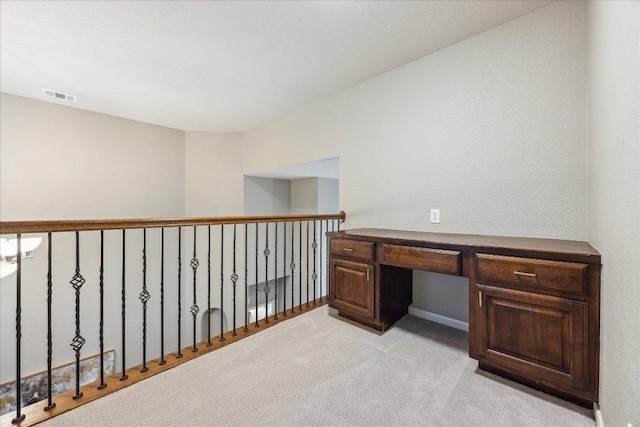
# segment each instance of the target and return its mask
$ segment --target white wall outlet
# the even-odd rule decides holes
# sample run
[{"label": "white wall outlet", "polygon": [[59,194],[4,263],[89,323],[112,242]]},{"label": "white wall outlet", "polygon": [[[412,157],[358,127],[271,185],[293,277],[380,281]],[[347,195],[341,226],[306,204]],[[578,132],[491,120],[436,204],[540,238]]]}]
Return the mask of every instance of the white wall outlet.
[{"label": "white wall outlet", "polygon": [[431,209],[430,220],[431,223],[438,224],[440,223],[440,209]]}]

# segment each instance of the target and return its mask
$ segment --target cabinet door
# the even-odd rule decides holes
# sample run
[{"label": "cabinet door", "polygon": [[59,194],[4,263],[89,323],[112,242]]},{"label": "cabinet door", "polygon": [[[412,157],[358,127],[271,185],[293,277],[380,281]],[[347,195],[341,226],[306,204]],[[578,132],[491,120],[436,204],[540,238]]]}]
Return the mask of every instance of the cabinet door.
[{"label": "cabinet door", "polygon": [[509,289],[478,285],[480,310],[479,321],[479,358],[499,368],[537,381],[544,384],[569,392],[576,389],[582,390],[586,389],[586,356],[587,340],[586,324],[587,306],[585,302]]},{"label": "cabinet door", "polygon": [[359,263],[340,259],[332,258],[330,262],[330,297],[333,307],[339,310],[345,310],[360,317],[373,319],[375,316],[375,309],[374,298],[375,294],[374,283],[374,266],[369,264]]}]

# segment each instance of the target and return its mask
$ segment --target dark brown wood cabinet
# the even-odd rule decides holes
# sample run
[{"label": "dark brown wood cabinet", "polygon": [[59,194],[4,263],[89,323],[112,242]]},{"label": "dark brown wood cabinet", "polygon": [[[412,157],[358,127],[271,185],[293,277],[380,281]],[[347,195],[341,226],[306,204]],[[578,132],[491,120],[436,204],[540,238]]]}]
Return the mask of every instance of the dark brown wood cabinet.
[{"label": "dark brown wood cabinet", "polygon": [[479,367],[586,406],[598,401],[600,310],[600,254],[586,242],[541,239],[432,233],[371,229],[359,229],[327,233],[329,240],[329,304],[343,316],[379,330],[384,331],[407,313],[411,302],[412,268],[469,277],[469,355],[479,361]]},{"label": "dark brown wood cabinet", "polygon": [[365,264],[342,259],[332,258],[330,264],[330,282],[335,284],[330,291],[330,298],[334,307],[348,312],[365,320],[373,320],[375,316],[375,307],[374,278],[373,276],[374,266],[370,264]]},{"label": "dark brown wood cabinet", "polygon": [[479,347],[479,358],[503,369],[569,393],[584,394],[587,374],[586,355],[587,327],[585,302],[509,289],[478,285],[480,304],[478,327]]}]

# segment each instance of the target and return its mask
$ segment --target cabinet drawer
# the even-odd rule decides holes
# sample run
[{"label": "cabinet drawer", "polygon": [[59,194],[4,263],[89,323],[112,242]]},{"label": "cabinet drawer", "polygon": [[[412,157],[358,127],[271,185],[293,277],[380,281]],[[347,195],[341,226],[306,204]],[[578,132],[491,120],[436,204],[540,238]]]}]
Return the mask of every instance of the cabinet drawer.
[{"label": "cabinet drawer", "polygon": [[484,254],[476,254],[476,282],[487,284],[503,283],[526,289],[530,288],[547,289],[582,294],[586,294],[587,272],[588,268],[587,264],[525,258]]},{"label": "cabinet drawer", "polygon": [[383,263],[401,267],[425,270],[447,274],[457,275],[461,275],[461,255],[459,251],[442,250],[407,246],[384,244],[383,249],[384,256]]},{"label": "cabinet drawer", "polygon": [[374,260],[374,242],[367,242],[343,239],[331,239],[331,253],[338,256],[351,258],[359,260],[373,262]]}]

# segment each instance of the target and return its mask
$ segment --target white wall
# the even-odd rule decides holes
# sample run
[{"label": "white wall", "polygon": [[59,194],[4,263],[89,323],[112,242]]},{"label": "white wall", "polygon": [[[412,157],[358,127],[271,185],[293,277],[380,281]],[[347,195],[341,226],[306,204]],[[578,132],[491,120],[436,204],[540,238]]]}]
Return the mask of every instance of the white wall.
[{"label": "white wall", "polygon": [[291,215],[304,214],[314,214],[317,212],[318,190],[317,178],[305,178],[301,179],[296,179],[291,181]]},{"label": "white wall", "polygon": [[[2,93],[0,101],[0,216],[2,220],[163,217],[184,216],[184,132],[10,95]],[[23,265],[23,320],[22,374],[27,375],[42,370],[46,362],[46,273],[47,246],[45,241]],[[74,335],[74,292],[69,282],[75,272],[73,233],[56,233],[53,237],[53,304],[55,316],[53,320],[54,366],[73,360],[74,354],[69,345]],[[99,352],[98,323],[99,232],[81,233],[81,273],[87,281],[81,291],[81,332],[87,341],[82,350],[83,357]],[[142,231],[127,231],[127,316],[130,327],[127,333],[127,366],[141,364],[141,304],[138,299],[142,280]],[[105,348],[120,350],[121,231],[107,231],[105,235],[105,305],[108,314],[105,319]],[[0,351],[0,383],[10,380],[15,373],[15,273],[0,281],[1,324]],[[159,337],[159,230],[148,230],[148,286],[152,297],[148,305],[148,336]],[[177,235],[173,229],[166,234],[166,319],[176,319],[177,309]],[[172,322],[166,324],[167,346],[175,345],[176,325]],[[148,358],[159,357],[159,346],[149,346]]]},{"label": "white wall", "polygon": [[640,2],[589,2],[588,12],[589,96],[589,241],[602,253],[602,292],[601,371],[600,404],[605,426],[640,425],[640,323],[638,314],[640,263]]},{"label": "white wall", "polygon": [[316,213],[321,214],[334,214],[339,212],[339,180],[326,178],[317,178],[317,208]]},{"label": "white wall", "polygon": [[180,131],[71,108],[2,93],[1,97],[0,206],[0,217],[4,220],[102,218],[170,217],[184,215],[184,133]]},{"label": "white wall", "polygon": [[[347,213],[346,228],[374,227],[448,232],[581,239],[587,239],[586,136],[586,4],[579,2],[558,2],[442,50],[244,133],[244,171],[263,170],[335,156],[340,157],[340,208]],[[420,308],[438,313],[446,296],[431,288],[431,300],[413,301]],[[433,225],[428,222],[430,208],[441,208],[441,224]],[[461,307],[466,306],[466,289],[459,289]]]},{"label": "white wall", "polygon": [[242,168],[242,134],[238,133],[195,132],[185,132],[185,216],[220,216],[243,215],[243,188],[244,182]]},{"label": "white wall", "polygon": [[248,176],[244,178],[244,215],[286,215],[290,214],[290,181],[283,179],[264,178]]}]

